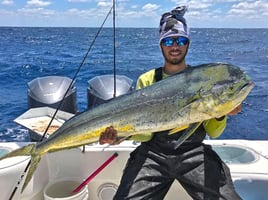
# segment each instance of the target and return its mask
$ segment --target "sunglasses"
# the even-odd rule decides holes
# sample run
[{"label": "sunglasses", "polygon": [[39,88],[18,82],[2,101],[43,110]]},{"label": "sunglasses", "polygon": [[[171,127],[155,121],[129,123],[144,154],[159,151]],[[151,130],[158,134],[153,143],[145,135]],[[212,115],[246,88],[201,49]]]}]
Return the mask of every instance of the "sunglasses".
[{"label": "sunglasses", "polygon": [[183,46],[187,45],[189,41],[188,38],[184,37],[180,37],[176,38],[167,37],[167,38],[162,39],[162,43],[164,46],[168,46],[169,47],[173,46],[174,42],[176,42],[178,46]]}]

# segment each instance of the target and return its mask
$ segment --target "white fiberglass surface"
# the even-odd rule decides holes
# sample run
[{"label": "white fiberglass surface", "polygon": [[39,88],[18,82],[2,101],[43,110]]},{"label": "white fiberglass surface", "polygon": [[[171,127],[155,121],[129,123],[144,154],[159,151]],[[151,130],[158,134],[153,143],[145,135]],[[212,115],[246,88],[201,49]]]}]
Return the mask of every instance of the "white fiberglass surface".
[{"label": "white fiberglass surface", "polygon": [[253,151],[248,148],[240,146],[222,145],[213,145],[212,147],[214,151],[218,152],[217,153],[225,163],[230,164],[246,164],[251,163],[258,159],[258,155]]}]

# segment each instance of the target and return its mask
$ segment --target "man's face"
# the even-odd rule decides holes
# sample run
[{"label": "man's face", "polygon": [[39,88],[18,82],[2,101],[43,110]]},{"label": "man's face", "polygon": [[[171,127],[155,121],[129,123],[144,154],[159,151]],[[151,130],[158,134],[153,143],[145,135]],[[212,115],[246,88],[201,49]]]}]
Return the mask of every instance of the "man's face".
[{"label": "man's face", "polygon": [[189,41],[187,38],[181,37],[168,37],[170,38],[165,38],[161,41],[161,45],[162,53],[167,63],[175,65],[179,64],[183,62],[187,53],[189,45]]}]

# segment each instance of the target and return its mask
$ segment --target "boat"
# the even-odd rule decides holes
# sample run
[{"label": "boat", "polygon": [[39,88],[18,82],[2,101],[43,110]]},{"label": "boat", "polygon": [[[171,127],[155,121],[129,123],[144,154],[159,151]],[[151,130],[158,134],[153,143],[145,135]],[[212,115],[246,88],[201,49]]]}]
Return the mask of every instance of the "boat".
[{"label": "boat", "polygon": [[[30,182],[22,193],[21,191],[25,176],[24,176],[27,166],[30,161],[30,157],[25,156],[9,158],[0,161],[0,199],[20,200],[67,199],[100,200],[111,200],[117,189],[126,163],[130,153],[141,144],[133,141],[125,141],[118,145],[101,145],[97,143],[77,148],[50,153],[43,156]],[[73,81],[67,77],[61,77],[49,76],[47,77],[39,77],[28,83],[28,110],[24,113],[16,118],[15,122],[28,129],[31,141],[27,142],[0,142],[0,157],[14,150],[33,142],[37,142],[48,137],[67,120],[79,113],[76,104],[76,90]],[[267,150],[268,141],[250,140],[218,140],[206,139],[205,143],[210,144],[217,153],[229,166],[236,189],[244,200],[259,200],[266,199],[268,195],[268,148]],[[108,101],[113,97],[122,95],[129,92],[133,89],[132,80],[124,76],[103,75],[95,77],[88,82],[88,109]],[[187,200],[192,199],[178,182],[175,180],[164,200],[182,199]],[[67,187],[67,181],[75,181],[76,185],[71,188],[68,194],[64,193]],[[83,186],[79,192],[83,192],[80,197],[76,196],[72,192],[77,186]],[[62,184],[60,188],[58,184]]]},{"label": "boat", "polygon": [[[85,197],[82,199],[97,200],[111,200],[116,191],[124,168],[130,153],[140,144],[133,141],[125,141],[118,145],[101,145],[97,143],[77,148],[50,153],[43,156],[41,161],[30,182],[23,192],[21,193],[25,171],[30,160],[30,158],[26,156],[10,158],[0,161],[0,187],[1,195],[0,199],[26,200],[63,199],[54,197],[48,198],[47,193],[49,186],[54,187],[53,183],[66,183],[66,180],[77,180],[75,187],[83,182]],[[267,150],[268,141],[264,140],[224,140],[212,139],[206,138],[205,143],[210,144],[217,153],[229,166],[236,189],[244,200],[254,200],[265,199],[268,195],[267,186],[268,188],[268,148]],[[52,122],[45,138],[49,137],[58,128],[67,120],[76,114],[73,112],[76,108],[75,89],[70,93],[74,97],[66,96],[70,101],[64,109],[58,110],[57,115],[53,117],[56,111],[58,104],[58,99],[52,95],[63,98],[63,92],[59,92],[64,86],[59,87],[58,80],[62,83],[66,82],[64,77],[43,77],[42,79],[38,78],[29,84],[28,93],[36,98],[28,97],[28,101],[29,109],[14,121],[28,129],[29,133],[32,137],[32,141],[28,142],[4,142],[0,143],[0,156],[20,147],[39,140],[51,120]],[[88,109],[110,100],[114,94],[109,87],[113,81],[113,75],[103,75],[94,78],[89,81],[88,94]],[[178,199],[191,200],[191,198],[178,182],[175,180],[173,184],[164,200]],[[129,92],[133,89],[132,80],[124,76],[118,76],[116,79],[118,94],[121,95]],[[47,102],[46,97],[49,95],[55,102]],[[113,156],[113,160],[104,166],[103,164]],[[61,189],[57,188],[56,194],[61,193]],[[32,88],[38,89],[35,92],[30,90]],[[43,92],[40,92],[39,88],[43,88]],[[74,196],[67,199],[76,199]],[[71,190],[68,195],[72,196]],[[84,181],[90,177],[89,181]],[[36,94],[38,90],[39,95]]]},{"label": "boat", "polygon": [[[75,115],[79,113],[77,106],[77,100],[75,84],[70,78],[62,76],[46,76],[42,77],[38,77],[28,83],[27,95],[28,103],[28,110],[16,118],[14,121],[28,130],[30,141],[41,141],[42,137],[47,138],[52,134],[66,121]],[[133,89],[133,80],[123,75],[117,75],[115,78],[113,74],[107,74],[94,77],[88,81],[87,96],[88,102],[87,109],[90,109],[103,103],[107,102],[113,98],[131,92]],[[117,87],[114,87],[115,83]],[[113,89],[116,88],[116,91]]]},{"label": "boat", "polygon": [[[43,200],[47,185],[62,180],[80,180],[80,184],[91,175],[95,173],[95,176],[86,185],[86,191],[87,197],[83,199],[94,200],[111,200],[117,189],[122,173],[130,152],[134,150],[139,144],[132,141],[125,141],[120,144],[112,146],[95,144],[73,149],[46,154],[42,159],[32,179],[26,189],[21,193],[22,184],[19,184],[16,192],[12,199],[29,200]],[[204,143],[211,144],[213,148],[226,163],[230,168],[235,187],[238,192],[244,200],[257,200],[266,199],[268,195],[267,186],[268,188],[268,148],[267,150],[268,141],[230,140],[206,140]],[[29,157],[24,156],[6,159],[0,162],[0,183],[1,199],[8,199],[12,193],[26,166],[29,161]],[[178,182],[175,180],[164,200],[179,199],[190,200],[191,198]],[[0,152],[7,152],[28,144],[23,142],[17,143],[13,142],[0,143]],[[96,174],[96,170],[108,159],[115,154],[119,155]]]}]

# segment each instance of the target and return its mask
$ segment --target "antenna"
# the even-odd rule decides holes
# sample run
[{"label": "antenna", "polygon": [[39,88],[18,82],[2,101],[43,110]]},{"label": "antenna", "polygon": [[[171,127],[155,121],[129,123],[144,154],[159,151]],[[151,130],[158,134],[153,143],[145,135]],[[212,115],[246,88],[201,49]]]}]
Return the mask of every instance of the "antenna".
[{"label": "antenna", "polygon": [[115,20],[116,22],[115,18],[116,20],[115,13],[115,0],[113,0],[113,38],[114,54],[114,70],[113,68],[114,76],[114,92],[113,96],[115,99],[116,95],[116,34],[115,25],[116,27]]}]

